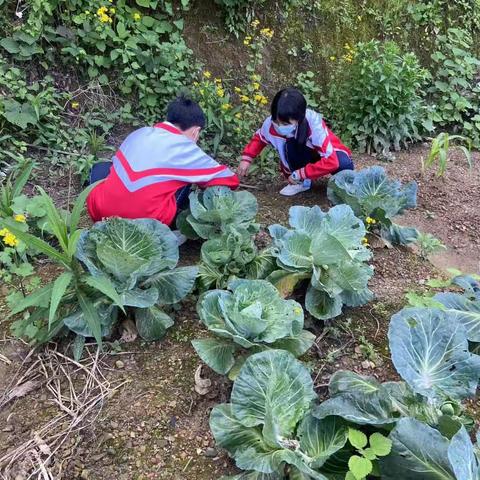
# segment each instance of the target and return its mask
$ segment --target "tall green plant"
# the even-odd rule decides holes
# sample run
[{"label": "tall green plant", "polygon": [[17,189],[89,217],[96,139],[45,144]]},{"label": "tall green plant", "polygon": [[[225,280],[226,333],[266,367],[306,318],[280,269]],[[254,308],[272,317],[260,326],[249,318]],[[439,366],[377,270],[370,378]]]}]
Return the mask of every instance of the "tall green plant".
[{"label": "tall green plant", "polygon": [[102,345],[102,333],[103,317],[99,310],[99,304],[104,303],[117,305],[123,309],[122,302],[112,282],[106,277],[97,278],[85,273],[75,257],[76,248],[82,231],[79,224],[86,198],[92,186],[81,193],[74,204],[68,220],[55,206],[51,198],[39,187],[47,213],[47,218],[58,246],[53,246],[44,240],[24,231],[10,221],[2,221],[3,225],[28,246],[33,248],[46,256],[64,270],[54,281],[40,288],[17,302],[10,314],[15,315],[30,309],[30,314],[12,324],[12,329],[16,335],[28,337],[35,344],[47,342],[60,332],[64,326],[65,317],[79,307],[82,312],[86,335],[95,337],[98,344]]},{"label": "tall green plant", "polygon": [[328,105],[332,118],[340,132],[361,151],[387,153],[391,150],[399,150],[408,143],[420,138],[418,129],[423,117],[424,107],[422,96],[422,88],[428,72],[421,67],[414,53],[405,53],[393,42],[381,42],[374,40],[357,44],[354,49],[349,48],[346,53],[338,63],[331,81],[328,96]]}]

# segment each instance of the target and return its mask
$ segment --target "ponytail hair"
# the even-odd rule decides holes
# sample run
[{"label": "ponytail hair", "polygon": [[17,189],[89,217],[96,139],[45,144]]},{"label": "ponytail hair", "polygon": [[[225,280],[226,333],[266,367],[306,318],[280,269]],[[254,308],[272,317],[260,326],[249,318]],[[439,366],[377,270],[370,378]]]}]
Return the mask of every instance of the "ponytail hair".
[{"label": "ponytail hair", "polygon": [[307,104],[306,100],[302,93],[297,89],[292,87],[287,87],[287,88],[280,90],[273,99],[271,106],[271,112],[272,120],[288,123],[292,120],[296,120],[298,125],[295,137],[297,145],[305,145],[308,135],[308,124],[305,117],[306,114]]}]

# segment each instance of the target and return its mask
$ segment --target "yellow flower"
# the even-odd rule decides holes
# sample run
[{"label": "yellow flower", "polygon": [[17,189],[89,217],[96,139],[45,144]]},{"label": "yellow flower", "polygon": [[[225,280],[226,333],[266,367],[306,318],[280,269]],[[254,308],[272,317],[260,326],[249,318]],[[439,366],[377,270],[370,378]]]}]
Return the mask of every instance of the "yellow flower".
[{"label": "yellow flower", "polygon": [[252,74],[250,78],[251,78],[251,80],[259,82],[261,79],[261,77],[257,74]]},{"label": "yellow flower", "polygon": [[244,39],[243,43],[245,43],[243,44],[247,46],[250,45],[250,40]]},{"label": "yellow flower", "polygon": [[114,14],[116,13],[116,9],[112,7],[109,9],[110,14],[111,13]]},{"label": "yellow flower", "polygon": [[5,234],[3,238],[3,242],[8,246],[15,247],[19,244],[19,240],[17,239],[15,235],[10,232],[9,232]]},{"label": "yellow flower", "polygon": [[26,218],[25,215],[21,214],[18,214],[14,216],[14,220],[17,222],[24,223],[26,222]]},{"label": "yellow flower", "polygon": [[254,99],[255,101],[260,102],[261,102],[262,98],[262,95],[258,94],[255,94]]},{"label": "yellow flower", "polygon": [[0,230],[0,237],[3,237],[9,233],[9,230],[6,228],[4,228]]},{"label": "yellow flower", "polygon": [[222,80],[220,78],[216,78],[214,79],[215,83],[220,84],[222,83]]},{"label": "yellow flower", "polygon": [[101,6],[103,7],[100,7],[97,11],[97,15],[100,16],[104,15],[107,10],[107,7]]},{"label": "yellow flower", "polygon": [[269,38],[270,39],[273,37],[274,31],[268,28],[265,28],[260,30],[260,34],[265,38]]},{"label": "yellow flower", "polygon": [[223,98],[225,93],[223,88],[217,88],[216,92],[218,97]]},{"label": "yellow flower", "polygon": [[193,83],[194,86],[198,86],[199,84],[199,82],[195,81]]},{"label": "yellow flower", "polygon": [[133,15],[133,19],[136,21],[139,21],[141,19],[141,15],[137,12],[136,11]]},{"label": "yellow flower", "polygon": [[262,97],[262,98],[260,102],[262,105],[266,105],[268,102],[267,98],[263,96]]},{"label": "yellow flower", "polygon": [[234,91],[237,93],[241,93],[241,89],[238,87],[234,87]]},{"label": "yellow flower", "polygon": [[78,109],[79,107],[79,102],[75,102],[77,101],[71,103],[71,107],[74,109]]},{"label": "yellow flower", "polygon": [[239,112],[235,114],[235,116],[237,119],[241,119],[242,117],[241,113]]},{"label": "yellow flower", "polygon": [[257,82],[254,82],[252,85],[255,90],[259,90],[260,86],[261,85]]},{"label": "yellow flower", "polygon": [[358,15],[357,17],[358,21],[361,21],[362,20],[362,16]]},{"label": "yellow flower", "polygon": [[241,101],[245,103],[249,102],[250,100],[250,98],[249,97],[245,95],[241,95],[240,98]]},{"label": "yellow flower", "polygon": [[349,44],[347,42],[344,46],[345,49],[347,50],[351,50],[351,48]]},{"label": "yellow flower", "polygon": [[204,73],[203,71],[203,76],[208,79],[211,77],[211,72],[207,71],[205,71]]},{"label": "yellow flower", "polygon": [[260,24],[260,21],[257,19],[256,19],[252,21],[251,24],[252,27],[255,28]]},{"label": "yellow flower", "polygon": [[376,224],[376,220],[368,216],[367,218],[366,216],[366,223],[369,224]]},{"label": "yellow flower", "polygon": [[331,61],[335,61],[336,59],[336,57],[335,56],[331,56],[329,57]]},{"label": "yellow flower", "polygon": [[232,108],[232,105],[228,103],[223,103],[225,104],[222,104],[221,108],[226,111]]},{"label": "yellow flower", "polygon": [[100,16],[100,21],[103,23],[107,23],[112,21],[110,17],[108,15],[104,14]]}]

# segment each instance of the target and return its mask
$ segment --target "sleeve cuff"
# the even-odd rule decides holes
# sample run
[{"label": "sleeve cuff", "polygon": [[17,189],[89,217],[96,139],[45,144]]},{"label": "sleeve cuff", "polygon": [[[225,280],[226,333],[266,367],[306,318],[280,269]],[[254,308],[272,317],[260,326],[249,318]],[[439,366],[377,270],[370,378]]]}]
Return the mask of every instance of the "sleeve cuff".
[{"label": "sleeve cuff", "polygon": [[249,163],[252,163],[253,160],[252,157],[246,155],[242,155],[241,160],[241,161],[245,161]]},{"label": "sleeve cuff", "polygon": [[306,180],[308,178],[306,174],[305,167],[301,168],[296,171],[298,175],[301,180]]}]

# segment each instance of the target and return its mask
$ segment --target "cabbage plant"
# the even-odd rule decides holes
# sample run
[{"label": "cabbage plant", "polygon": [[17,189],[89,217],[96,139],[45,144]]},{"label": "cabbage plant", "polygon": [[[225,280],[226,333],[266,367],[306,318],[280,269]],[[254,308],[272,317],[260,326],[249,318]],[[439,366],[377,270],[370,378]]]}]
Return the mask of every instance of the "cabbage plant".
[{"label": "cabbage plant", "polygon": [[[303,329],[304,321],[303,308],[295,301],[281,298],[277,289],[266,280],[238,280],[230,283],[229,290],[215,290],[207,292],[200,297],[197,306],[198,315],[204,324],[217,337],[194,340],[192,343],[200,358],[216,372],[222,374],[237,370],[234,366],[236,354],[243,350],[250,353],[273,348],[279,348],[287,350],[297,357],[304,354],[311,346],[316,338],[313,334]],[[246,357],[240,356],[237,360],[237,364],[241,363]]]},{"label": "cabbage plant", "polygon": [[312,402],[316,398],[311,377],[306,367],[287,351],[281,350],[268,350],[252,355],[247,359],[234,383],[229,403],[217,405],[213,408],[210,418],[210,427],[218,445],[226,449],[235,460],[237,467],[250,473],[231,478],[244,479],[286,479],[306,479],[327,480],[326,476],[320,473],[320,469],[330,456],[344,447],[348,438],[348,428],[346,423],[340,419],[333,417],[323,420],[316,419],[310,414]]},{"label": "cabbage plant", "polygon": [[272,252],[280,269],[272,273],[268,278],[285,296],[289,295],[302,280],[309,280],[305,301],[305,308],[316,318],[324,320],[333,318],[341,314],[343,305],[358,306],[366,303],[374,297],[367,285],[374,269],[365,262],[371,258],[371,253],[362,243],[366,231],[363,222],[355,216],[349,205],[337,205],[325,213],[317,206],[313,207],[295,206],[290,208],[289,222],[291,229],[278,225],[273,225],[269,229],[274,245]]},{"label": "cabbage plant", "polygon": [[392,450],[390,454],[380,460],[381,478],[387,480],[422,480],[426,479],[437,480],[475,480],[480,478],[480,465],[476,450],[470,439],[469,435],[464,427],[457,430],[454,435],[443,435],[437,430],[413,418],[404,418],[399,421],[389,436],[392,443]]},{"label": "cabbage plant", "polygon": [[205,239],[210,239],[228,232],[232,229],[243,231],[252,234],[258,232],[259,226],[255,221],[258,209],[256,197],[248,191],[234,191],[227,187],[217,186],[195,191],[189,194],[190,209],[180,213],[177,220],[177,226],[181,232],[189,238],[194,239],[200,238]]},{"label": "cabbage plant", "polygon": [[[193,288],[198,270],[196,266],[176,267],[179,259],[177,240],[168,227],[153,219],[137,219],[133,220],[114,218],[95,223],[91,229],[82,233],[78,243],[76,256],[94,278],[108,278],[115,286],[123,306],[134,308],[135,319],[139,335],[146,340],[155,340],[161,338],[169,327],[173,325],[172,319],[161,307],[174,304],[184,298]],[[89,336],[80,311],[63,321],[69,328],[84,336]],[[117,308],[106,305],[99,310],[102,314],[104,327],[108,332],[112,328],[118,313]]]},{"label": "cabbage plant", "polygon": [[244,231],[231,230],[231,231],[209,240],[202,244],[201,253],[201,261],[199,267],[199,288],[204,291],[212,286],[216,288],[225,288],[230,280],[236,278],[247,278],[254,279],[265,278],[275,267],[275,260],[268,249],[259,252],[251,235]]},{"label": "cabbage plant", "polygon": [[375,166],[356,171],[346,170],[340,172],[330,178],[327,191],[328,197],[333,205],[346,204],[352,208],[356,216],[368,221],[373,231],[378,232],[388,243],[401,244],[408,244],[416,241],[419,232],[414,228],[403,227],[393,223],[394,217],[401,214],[407,209],[415,208],[417,204],[417,183],[413,181],[403,186],[399,180],[389,179],[383,167]]}]

